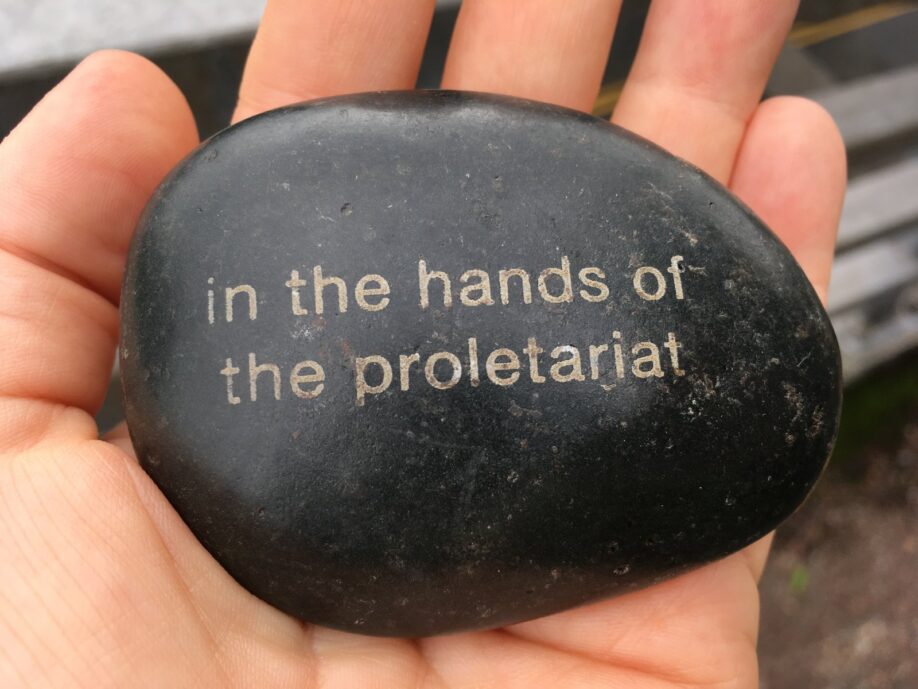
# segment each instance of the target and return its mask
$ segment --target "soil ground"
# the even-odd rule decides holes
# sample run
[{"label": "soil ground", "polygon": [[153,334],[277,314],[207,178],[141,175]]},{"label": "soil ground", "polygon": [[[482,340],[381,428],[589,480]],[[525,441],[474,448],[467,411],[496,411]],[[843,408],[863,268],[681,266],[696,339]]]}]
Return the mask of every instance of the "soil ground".
[{"label": "soil ground", "polygon": [[918,689],[918,355],[906,361],[900,361],[847,392],[840,439],[828,469],[806,504],[779,529],[772,555],[762,581],[762,613],[760,643],[762,689]]}]

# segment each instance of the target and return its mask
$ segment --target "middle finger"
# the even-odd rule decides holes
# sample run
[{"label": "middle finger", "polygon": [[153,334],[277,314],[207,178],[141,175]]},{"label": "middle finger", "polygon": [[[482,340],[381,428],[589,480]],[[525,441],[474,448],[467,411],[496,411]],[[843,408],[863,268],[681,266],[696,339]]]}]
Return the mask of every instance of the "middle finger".
[{"label": "middle finger", "polygon": [[434,0],[271,0],[268,4],[247,61],[239,96],[239,104],[233,119],[237,121],[272,108],[321,97],[363,91],[412,88],[415,83],[434,6]]},{"label": "middle finger", "polygon": [[550,102],[586,111],[590,110],[596,97],[608,56],[622,0],[464,0],[454,31],[443,79],[443,88],[492,92]]}]

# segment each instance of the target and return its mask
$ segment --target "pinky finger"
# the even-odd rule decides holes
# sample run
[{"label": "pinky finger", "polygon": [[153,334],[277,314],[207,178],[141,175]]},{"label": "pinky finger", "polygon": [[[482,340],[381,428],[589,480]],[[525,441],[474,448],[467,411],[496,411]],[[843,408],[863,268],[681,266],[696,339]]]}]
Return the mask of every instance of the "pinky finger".
[{"label": "pinky finger", "polygon": [[846,161],[844,143],[830,115],[816,103],[799,97],[779,97],[764,102],[757,109],[749,123],[734,168],[730,185],[732,191],[756,212],[787,246],[805,272],[824,303],[826,299],[837,231],[846,185]]}]

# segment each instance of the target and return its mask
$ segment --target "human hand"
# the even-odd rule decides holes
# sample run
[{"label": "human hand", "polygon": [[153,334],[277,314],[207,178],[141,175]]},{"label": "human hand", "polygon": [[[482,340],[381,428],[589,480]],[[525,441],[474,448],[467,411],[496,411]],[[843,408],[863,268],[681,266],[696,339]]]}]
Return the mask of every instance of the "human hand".
[{"label": "human hand", "polygon": [[[109,52],[92,56],[53,90],[0,149],[0,687],[471,687],[756,686],[757,578],[768,551],[767,539],[716,563],[637,593],[499,630],[417,640],[371,638],[301,624],[245,592],[203,549],[134,459],[124,427],[99,440],[93,416],[105,394],[117,335],[117,305],[125,253],[139,213],[158,182],[198,141],[188,106],[173,84],[151,64],[132,54]],[[824,298],[845,178],[844,148],[829,117],[814,104],[786,97],[759,104],[760,93],[797,7],[792,0],[714,0],[704,3],[655,0],[637,60],[612,119],[709,171],[760,214],[790,248]],[[295,101],[348,92],[413,87],[434,2],[430,0],[346,1],[278,0],[270,4],[247,66],[236,119]],[[601,80],[619,3],[612,0],[466,0],[454,35],[443,87],[502,92],[589,110]]]}]

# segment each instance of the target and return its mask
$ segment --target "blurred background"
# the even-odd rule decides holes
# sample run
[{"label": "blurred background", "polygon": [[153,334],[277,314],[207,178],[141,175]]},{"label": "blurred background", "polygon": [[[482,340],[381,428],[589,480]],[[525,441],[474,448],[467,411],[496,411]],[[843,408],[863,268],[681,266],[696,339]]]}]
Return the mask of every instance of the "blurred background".
[{"label": "blurred background", "polygon": [[[850,179],[828,304],[843,352],[846,398],[840,438],[829,469],[809,501],[780,530],[762,585],[761,673],[763,689],[876,688],[915,689],[918,685],[918,3],[857,0],[802,0],[797,20],[768,85],[766,95],[801,94],[818,100],[834,115],[849,151]],[[79,59],[97,48],[130,48],[151,57],[178,83],[193,107],[202,136],[208,136],[229,123],[244,60],[265,0],[0,0],[0,136],[5,136],[30,109]],[[649,0],[626,0],[594,114],[610,115],[636,50]],[[460,0],[439,1],[418,86],[437,87]],[[121,414],[116,385],[99,418],[100,427],[113,426]]]}]

